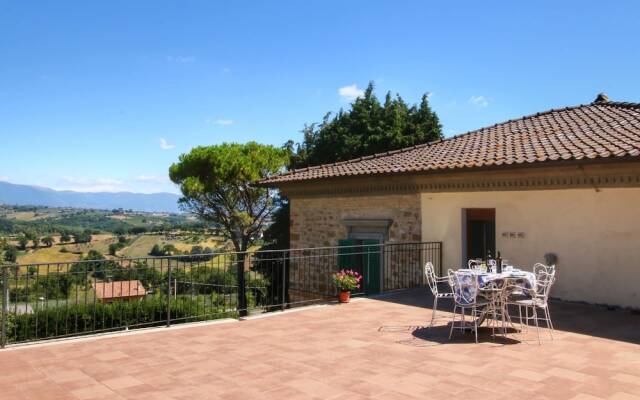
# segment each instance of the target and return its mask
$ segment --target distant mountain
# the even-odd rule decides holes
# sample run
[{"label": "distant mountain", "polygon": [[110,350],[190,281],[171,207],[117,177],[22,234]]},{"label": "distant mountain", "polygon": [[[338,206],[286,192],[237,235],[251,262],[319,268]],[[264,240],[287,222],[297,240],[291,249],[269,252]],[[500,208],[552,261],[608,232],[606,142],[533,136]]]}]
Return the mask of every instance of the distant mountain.
[{"label": "distant mountain", "polygon": [[42,187],[14,184],[0,181],[0,204],[17,205],[24,205],[102,209],[115,209],[120,208],[151,212],[179,212],[177,202],[180,196],[170,193],[158,193],[148,194],[125,192],[88,192],[58,191]]}]

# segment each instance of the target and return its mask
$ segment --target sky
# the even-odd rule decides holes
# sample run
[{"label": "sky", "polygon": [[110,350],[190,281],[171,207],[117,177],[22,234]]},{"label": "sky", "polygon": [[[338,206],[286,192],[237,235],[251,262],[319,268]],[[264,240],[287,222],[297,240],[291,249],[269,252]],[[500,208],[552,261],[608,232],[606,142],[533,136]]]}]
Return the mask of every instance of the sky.
[{"label": "sky", "polygon": [[166,176],[169,166],[194,146],[253,140],[278,146],[290,139],[301,141],[303,124],[320,121],[325,113],[347,107],[371,80],[381,98],[388,90],[415,104],[425,92],[441,120],[446,137],[548,109],[592,102],[599,92],[606,92],[612,100],[640,102],[640,42],[638,36],[640,1],[533,1],[529,2],[467,1],[446,2],[408,1],[181,1],[27,2],[0,0],[0,181],[82,191],[179,192]]}]

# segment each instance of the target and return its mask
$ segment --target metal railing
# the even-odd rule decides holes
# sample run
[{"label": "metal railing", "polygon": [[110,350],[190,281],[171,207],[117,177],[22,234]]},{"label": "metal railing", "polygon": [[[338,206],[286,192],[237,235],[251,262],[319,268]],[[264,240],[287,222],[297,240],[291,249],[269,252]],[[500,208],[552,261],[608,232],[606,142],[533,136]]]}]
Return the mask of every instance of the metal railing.
[{"label": "metal railing", "polygon": [[418,286],[424,284],[423,265],[429,260],[442,272],[442,242],[420,242],[278,250],[256,251],[158,257],[128,258],[33,264],[2,265],[2,316],[0,328],[0,346],[50,339],[138,328],[223,318],[236,318],[260,312],[267,312],[329,300],[337,296],[331,275],[341,269],[353,269],[364,276],[361,287],[353,295],[370,294]]}]

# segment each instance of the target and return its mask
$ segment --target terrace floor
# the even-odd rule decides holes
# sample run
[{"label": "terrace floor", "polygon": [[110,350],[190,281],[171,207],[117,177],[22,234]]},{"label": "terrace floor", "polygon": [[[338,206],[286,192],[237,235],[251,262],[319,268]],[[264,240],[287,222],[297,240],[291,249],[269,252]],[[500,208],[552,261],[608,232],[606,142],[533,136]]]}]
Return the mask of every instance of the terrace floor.
[{"label": "terrace floor", "polygon": [[374,299],[358,299],[346,305],[329,305],[239,322],[156,330],[143,333],[8,349],[0,352],[0,399],[140,399],[417,399],[454,397],[458,398],[615,399],[640,399],[640,315],[576,304],[558,303],[551,305],[557,327],[553,342],[545,330],[541,347],[532,332],[492,342],[489,331],[481,331],[481,344],[474,344],[471,335],[457,335],[453,341],[448,342],[447,313],[432,329],[423,328],[430,316],[429,297],[424,291],[402,291]]}]

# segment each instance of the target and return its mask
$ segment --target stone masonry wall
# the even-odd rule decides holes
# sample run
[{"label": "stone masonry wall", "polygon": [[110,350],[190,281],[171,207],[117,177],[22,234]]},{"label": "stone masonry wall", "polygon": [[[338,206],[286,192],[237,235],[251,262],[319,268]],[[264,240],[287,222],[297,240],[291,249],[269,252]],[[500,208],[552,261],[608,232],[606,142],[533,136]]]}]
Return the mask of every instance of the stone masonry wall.
[{"label": "stone masonry wall", "polygon": [[[416,194],[346,196],[342,197],[310,197],[290,198],[291,210],[290,238],[292,249],[298,249],[337,246],[339,240],[348,238],[348,229],[342,221],[346,219],[386,219],[392,221],[388,234],[388,241],[397,243],[408,242],[417,242],[421,240],[421,219],[420,196]],[[337,256],[334,249],[332,254],[325,253],[322,257],[312,257],[319,251],[301,251],[298,255],[308,253],[308,257],[300,257],[291,260],[290,269],[291,293],[295,293],[291,301],[307,301],[335,294],[330,275],[337,270]],[[399,264],[406,264],[410,261],[408,256],[390,253],[390,257],[386,257],[385,270],[383,278],[385,288],[393,288],[392,282],[399,282],[398,275],[406,272],[401,269]],[[418,259],[410,263],[420,267]]]},{"label": "stone masonry wall", "polygon": [[336,246],[339,239],[347,239],[348,228],[341,222],[346,219],[391,219],[392,223],[389,230],[389,242],[413,242],[421,240],[421,217],[420,194],[414,194],[383,195],[373,196],[369,195],[341,197],[291,198],[291,217],[290,236],[292,248],[302,248],[332,246]]}]

